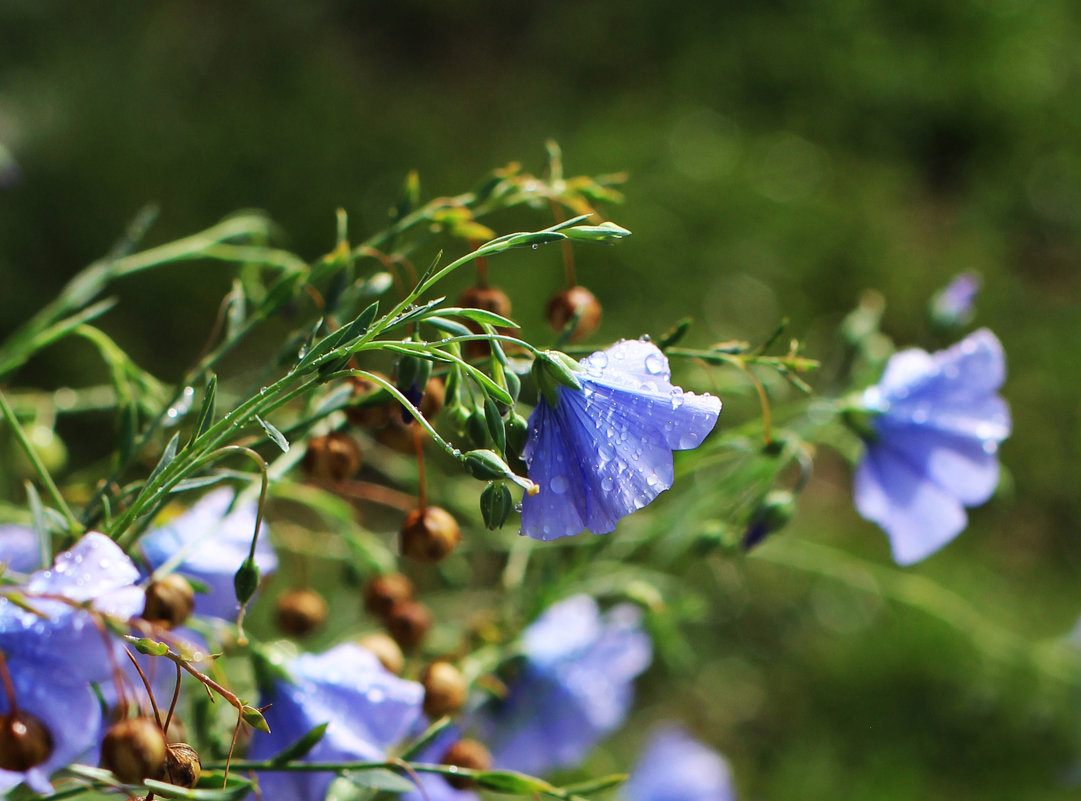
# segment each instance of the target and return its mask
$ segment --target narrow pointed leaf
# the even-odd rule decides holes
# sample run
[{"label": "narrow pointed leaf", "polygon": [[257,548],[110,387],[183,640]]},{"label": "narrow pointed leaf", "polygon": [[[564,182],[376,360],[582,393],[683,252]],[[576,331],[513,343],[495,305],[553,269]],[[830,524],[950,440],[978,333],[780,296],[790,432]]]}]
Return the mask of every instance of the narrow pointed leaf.
[{"label": "narrow pointed leaf", "polygon": [[255,419],[270,439],[281,449],[284,454],[289,452],[290,444],[283,434],[275,427],[270,423],[256,414]]}]

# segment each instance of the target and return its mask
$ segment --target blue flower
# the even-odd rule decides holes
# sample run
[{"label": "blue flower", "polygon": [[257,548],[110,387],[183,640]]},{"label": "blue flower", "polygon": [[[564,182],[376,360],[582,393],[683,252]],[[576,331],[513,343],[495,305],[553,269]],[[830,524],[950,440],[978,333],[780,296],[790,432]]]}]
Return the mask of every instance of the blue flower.
[{"label": "blue flower", "polygon": [[[177,572],[207,586],[208,593],[196,593],[194,613],[200,616],[234,620],[239,610],[233,582],[235,574],[248,555],[255,528],[257,505],[253,502],[240,505],[226,516],[235,493],[228,489],[217,489],[199,500],[189,511],[157,529],[148,532],[138,543],[147,563],[155,570],[167,563],[174,565]],[[264,524],[260,529],[254,560],[264,578],[277,569],[277,560]]]},{"label": "blue flower", "polygon": [[679,727],[669,726],[658,731],[651,738],[621,793],[624,801],[735,801],[736,797],[728,764],[722,756],[691,737]]},{"label": "blue flower", "polygon": [[967,524],[965,508],[987,502],[997,485],[999,473],[998,444],[1010,434],[1011,424],[1007,404],[996,394],[1005,378],[1005,360],[1000,342],[986,329],[973,333],[952,348],[933,354],[914,348],[893,355],[879,384],[864,391],[863,406],[875,415],[863,458],[855,474],[855,506],[863,517],[879,524],[888,534],[895,561],[903,566],[922,560],[955,538]]},{"label": "blue flower", "polygon": [[[58,600],[48,600],[39,596],[60,595],[77,602],[93,601],[94,610],[123,622],[141,612],[145,594],[133,584],[139,579],[138,569],[111,539],[92,531],[79,540],[70,550],[58,556],[52,569],[32,574],[24,587],[12,588],[41,615],[28,612],[0,594],[0,646],[13,684],[17,708],[39,719],[51,734],[53,749],[48,761],[23,773],[0,770],[0,794],[24,781],[37,793],[51,793],[50,774],[95,750],[100,730],[101,708],[89,684],[111,679],[114,654],[89,613]],[[0,690],[0,715],[10,712],[8,697]]]},{"label": "blue flower", "polygon": [[6,570],[23,573],[27,573],[41,567],[41,548],[37,533],[31,528],[18,525],[0,525],[0,565],[4,565]]},{"label": "blue flower", "polygon": [[642,340],[625,340],[580,361],[584,371],[575,374],[582,386],[581,391],[559,386],[555,407],[542,399],[529,418],[530,436],[523,452],[530,479],[540,487],[537,495],[522,498],[522,533],[535,539],[548,540],[574,535],[586,529],[597,535],[613,531],[618,520],[649,504],[674,482],[672,451],[696,448],[715,425],[722,404],[710,395],[696,395],[671,385],[668,361],[657,346]]},{"label": "blue flower", "polygon": [[[278,753],[317,726],[328,723],[324,738],[301,760],[307,762],[353,761],[379,761],[387,758],[387,748],[403,740],[421,717],[424,691],[420,684],[398,678],[386,670],[372,653],[357,645],[347,642],[319,655],[303,654],[284,665],[290,681],[277,680],[265,693],[262,703],[273,705],[264,713],[271,734],[255,733],[251,749],[252,759],[266,759]],[[331,773],[284,773],[270,776],[260,785],[264,801],[321,801],[334,777]]]},{"label": "blue flower", "polygon": [[555,604],[524,631],[521,650],[524,658],[519,675],[508,683],[508,696],[479,709],[475,722],[482,739],[491,749],[495,766],[537,775],[579,763],[598,740],[615,730],[623,722],[633,699],[633,680],[649,665],[652,655],[650,639],[641,629],[641,614],[636,607],[621,604],[602,616],[593,598],[581,594]]},{"label": "blue flower", "polygon": [[958,275],[945,287],[936,294],[931,302],[931,316],[934,322],[945,327],[957,327],[966,324],[974,315],[974,304],[982,285],[981,275],[973,270]]}]

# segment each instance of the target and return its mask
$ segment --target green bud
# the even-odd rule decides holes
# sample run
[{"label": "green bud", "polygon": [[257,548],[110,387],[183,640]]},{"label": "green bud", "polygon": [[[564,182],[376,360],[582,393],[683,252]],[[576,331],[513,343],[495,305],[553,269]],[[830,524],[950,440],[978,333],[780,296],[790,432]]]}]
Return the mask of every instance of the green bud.
[{"label": "green bud", "polygon": [[260,581],[260,572],[258,567],[250,556],[249,556],[234,575],[234,587],[237,600],[242,605],[246,604],[252,597],[258,588]]},{"label": "green bud", "polygon": [[463,467],[475,478],[486,480],[494,480],[507,478],[513,475],[509,467],[495,451],[488,449],[477,449],[465,453],[462,458]]},{"label": "green bud", "polygon": [[506,388],[508,393],[515,403],[518,400],[521,387],[521,380],[517,374],[510,370],[506,370],[504,374],[506,383]]},{"label": "green bud", "polygon": [[582,386],[575,375],[582,368],[573,359],[558,351],[544,351],[535,357],[532,367],[532,371],[541,393],[550,406],[554,408],[558,402],[558,389],[560,385],[576,390],[581,390]]},{"label": "green bud", "polygon": [[472,412],[467,418],[465,428],[466,436],[470,444],[476,448],[485,448],[489,446],[490,442],[490,436],[484,411],[477,409]]},{"label": "green bud", "polygon": [[521,454],[528,440],[529,428],[527,419],[515,412],[511,412],[505,424],[507,443],[509,450],[513,453],[517,455]]},{"label": "green bud", "polygon": [[261,712],[255,708],[245,704],[242,708],[241,712],[243,720],[257,730],[266,733],[270,734],[270,728]]},{"label": "green bud", "polygon": [[147,638],[139,638],[132,641],[132,644],[139,653],[159,657],[164,656],[169,653],[169,648],[166,644]]},{"label": "green bud", "polygon": [[486,397],[484,403],[484,414],[487,430],[491,437],[492,442],[494,442],[496,451],[500,453],[505,452],[506,446],[506,434],[504,422],[496,404],[491,398]]},{"label": "green bud", "polygon": [[402,354],[399,359],[397,366],[396,384],[398,389],[404,393],[413,387],[418,385],[418,379],[421,367],[421,363],[425,361],[409,354]]},{"label": "green bud", "polygon": [[482,517],[487,528],[493,531],[502,527],[510,513],[513,503],[510,491],[502,482],[491,482],[481,494],[480,503]]},{"label": "green bud", "polygon": [[743,536],[742,545],[744,549],[750,549],[759,543],[769,535],[783,529],[795,514],[797,505],[795,495],[789,490],[771,490],[763,499],[753,513]]},{"label": "green bud", "polygon": [[630,231],[610,221],[606,221],[598,225],[582,225],[569,227],[561,231],[569,240],[582,242],[603,243],[617,241],[631,235]]}]

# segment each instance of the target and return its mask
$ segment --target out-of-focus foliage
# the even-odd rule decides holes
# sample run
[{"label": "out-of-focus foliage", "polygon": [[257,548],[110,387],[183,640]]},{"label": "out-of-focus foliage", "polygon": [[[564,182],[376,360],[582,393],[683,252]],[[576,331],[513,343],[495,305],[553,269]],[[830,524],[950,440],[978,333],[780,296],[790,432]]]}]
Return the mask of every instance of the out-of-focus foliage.
[{"label": "out-of-focus foliage", "polygon": [[[883,328],[898,341],[934,349],[945,344],[925,321],[926,301],[955,274],[975,268],[985,279],[974,322],[993,326],[1007,351],[1014,435],[1002,448],[1006,501],[973,512],[969,529],[943,553],[918,568],[971,601],[986,617],[1038,639],[1068,631],[1079,610],[1081,385],[1072,350],[1081,339],[1081,108],[1077,103],[1081,9],[1064,0],[665,4],[634,0],[600,8],[565,2],[347,4],[320,2],[93,4],[26,0],[0,5],[0,143],[19,166],[20,179],[0,193],[0,339],[53,296],[66,278],[110,247],[142,204],[156,201],[162,210],[146,241],[152,245],[201,229],[237,207],[262,206],[293,238],[292,249],[313,259],[333,241],[333,208],[344,207],[356,232],[381,229],[407,170],[418,169],[426,196],[459,190],[496,163],[527,157],[539,171],[547,136],[561,142],[570,174],[629,170],[628,201],[617,219],[636,235],[620,248],[581,251],[578,274],[604,304],[605,322],[593,341],[663,331],[682,316],[696,317],[691,340],[764,339],[784,314],[813,354],[840,353],[833,332],[866,288],[887,298]],[[689,640],[710,654],[704,669],[689,675],[658,665],[640,685],[647,707],[641,719],[681,716],[730,757],[744,798],[1068,798],[1060,782],[1076,751],[1076,714],[1068,689],[1034,672],[1000,666],[939,620],[883,600],[872,575],[855,577],[868,593],[762,559],[690,565],[690,580],[714,589]],[[102,324],[124,350],[163,377],[177,377],[197,358],[231,276],[209,264],[188,268],[198,281],[164,270],[115,287],[123,302]],[[879,563],[888,560],[885,537],[850,510],[848,469],[823,452],[808,500],[785,535],[838,544]],[[492,265],[531,341],[543,338],[543,301],[562,281],[559,253],[554,250]],[[106,380],[88,343],[70,340],[21,370],[19,383],[53,386]],[[623,770],[646,732],[643,724],[595,757],[597,772]],[[59,428],[68,446],[86,457],[105,453],[113,430],[103,415],[101,432]],[[752,409],[751,395],[724,399],[728,410]],[[826,391],[837,364],[826,363],[815,386]]]}]

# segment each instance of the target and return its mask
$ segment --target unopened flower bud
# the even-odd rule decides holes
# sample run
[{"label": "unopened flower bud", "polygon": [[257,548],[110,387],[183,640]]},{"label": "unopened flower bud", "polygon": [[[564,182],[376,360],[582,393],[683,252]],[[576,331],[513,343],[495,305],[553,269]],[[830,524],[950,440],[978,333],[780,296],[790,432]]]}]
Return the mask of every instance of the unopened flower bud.
[{"label": "unopened flower bud", "polygon": [[390,635],[404,651],[410,651],[416,648],[424,638],[430,628],[432,621],[431,615],[426,606],[416,601],[408,600],[396,603],[390,610],[386,619],[387,630]]},{"label": "unopened flower bud", "polygon": [[400,531],[400,547],[401,553],[417,561],[424,562],[435,562],[440,561],[449,555],[461,540],[460,528],[451,514],[439,507],[429,506],[424,509],[417,509],[408,514]]},{"label": "unopened flower bud", "polygon": [[173,573],[153,582],[147,587],[144,610],[142,614],[143,619],[169,629],[182,625],[192,613],[194,606],[194,591],[189,582],[180,574]]},{"label": "unopened flower bud", "polygon": [[480,498],[480,506],[483,520],[487,528],[493,531],[502,527],[508,516],[513,505],[513,500],[509,489],[501,482],[492,482],[483,491]]},{"label": "unopened flower bud", "polygon": [[507,445],[509,452],[517,455],[521,454],[527,442],[529,431],[528,421],[523,416],[512,411],[509,416],[506,422],[506,427]]},{"label": "unopened flower bud", "polygon": [[788,524],[796,510],[796,500],[794,494],[787,490],[774,490],[769,492],[759,504],[752,515],[742,539],[742,545],[745,550],[749,550],[762,541],[770,534],[778,531]]},{"label": "unopened flower bud", "polygon": [[311,478],[319,480],[338,482],[351,479],[360,468],[362,456],[359,446],[350,436],[342,432],[332,432],[324,436],[315,437],[310,440],[303,461],[304,469]]},{"label": "unopened flower bud", "polygon": [[299,638],[306,637],[322,627],[326,620],[328,612],[327,603],[319,593],[310,588],[288,590],[278,597],[276,608],[276,619],[279,629],[288,636]]},{"label": "unopened flower bud", "polygon": [[546,318],[553,329],[558,332],[562,332],[571,320],[578,317],[569,337],[571,341],[577,341],[587,336],[597,329],[600,323],[602,314],[601,306],[592,292],[581,286],[576,286],[556,294],[550,299],[546,308]]},{"label": "unopened flower bud", "polygon": [[141,784],[144,779],[156,777],[162,774],[166,758],[166,743],[163,733],[156,723],[148,718],[143,717],[120,721],[107,730],[101,746],[101,766],[113,772],[118,780],[126,784]]},{"label": "unopened flower bud", "polygon": [[434,661],[426,667],[421,677],[421,683],[425,691],[423,710],[432,719],[455,713],[463,707],[467,698],[467,685],[460,671],[451,663],[444,661]]},{"label": "unopened flower bud", "polygon": [[171,784],[186,788],[193,788],[198,782],[201,775],[201,762],[197,751],[187,743],[175,743],[167,746],[165,760],[160,779]]},{"label": "unopened flower bud", "polygon": [[366,635],[358,640],[357,644],[374,654],[386,670],[399,676],[404,666],[404,656],[400,647],[389,635],[379,632]]},{"label": "unopened flower bud", "polygon": [[16,713],[8,713],[0,716],[0,769],[16,772],[23,772],[43,763],[52,755],[54,746],[51,734],[43,722],[26,711],[21,710]]},{"label": "unopened flower bud", "polygon": [[[463,739],[452,744],[440,759],[441,764],[481,771],[485,771],[491,768],[492,760],[489,751],[478,741],[470,739]],[[476,781],[466,777],[445,777],[448,783],[457,789],[462,790],[470,789],[476,787]]]},{"label": "unopened flower bud", "polygon": [[405,576],[399,573],[390,573],[377,576],[367,582],[363,590],[365,608],[369,613],[378,618],[386,618],[394,605],[401,601],[413,600],[414,588],[412,582]]},{"label": "unopened flower bud", "polygon": [[260,583],[260,570],[250,555],[241,565],[234,576],[234,588],[237,601],[242,605],[247,603],[254,595]]}]

